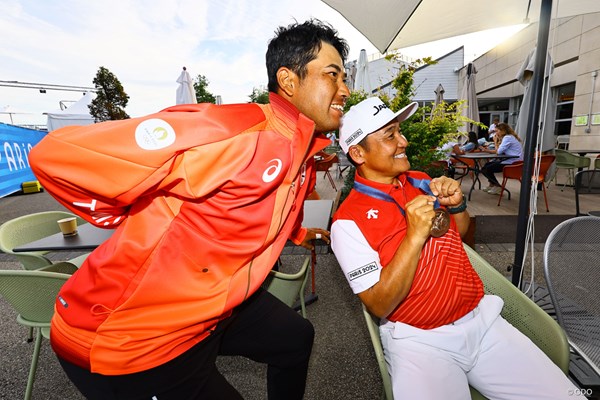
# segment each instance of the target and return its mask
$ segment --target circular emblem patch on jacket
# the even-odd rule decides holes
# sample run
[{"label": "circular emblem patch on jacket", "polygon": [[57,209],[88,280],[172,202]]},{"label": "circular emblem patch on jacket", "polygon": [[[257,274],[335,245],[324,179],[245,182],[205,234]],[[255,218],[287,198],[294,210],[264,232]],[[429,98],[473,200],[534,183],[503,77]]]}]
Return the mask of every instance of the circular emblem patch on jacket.
[{"label": "circular emblem patch on jacket", "polygon": [[156,150],[164,148],[174,143],[176,136],[174,130],[166,121],[159,119],[149,119],[141,122],[137,127],[135,133],[135,138],[138,145],[145,150]]}]

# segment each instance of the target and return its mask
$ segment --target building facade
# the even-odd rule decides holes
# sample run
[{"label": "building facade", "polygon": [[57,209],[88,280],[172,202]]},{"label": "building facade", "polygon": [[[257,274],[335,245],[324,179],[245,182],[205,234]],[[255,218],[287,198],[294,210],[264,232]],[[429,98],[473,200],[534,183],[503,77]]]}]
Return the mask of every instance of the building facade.
[{"label": "building facade", "polygon": [[[597,77],[600,66],[600,13],[575,16],[552,21],[549,37],[548,55],[552,66],[548,74],[549,90],[548,99],[542,102],[543,109],[540,118],[545,136],[550,136],[553,144],[557,135],[569,135],[569,149],[581,149],[600,150],[600,81]],[[528,86],[522,82],[529,77],[525,64],[535,48],[538,31],[538,23],[527,27],[500,45],[473,61],[478,72],[476,86],[481,122],[488,125],[495,116],[512,126],[522,130],[524,125],[518,126],[524,95]],[[466,68],[462,68],[458,76],[458,84],[461,88],[465,81]]]}]

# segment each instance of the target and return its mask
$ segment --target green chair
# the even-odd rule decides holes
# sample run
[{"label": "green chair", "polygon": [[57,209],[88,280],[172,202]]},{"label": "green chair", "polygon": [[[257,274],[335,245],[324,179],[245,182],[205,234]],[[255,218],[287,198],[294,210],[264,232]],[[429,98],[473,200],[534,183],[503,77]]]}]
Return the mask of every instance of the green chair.
[{"label": "green chair", "polygon": [[33,352],[24,399],[29,400],[31,397],[41,345],[42,337],[49,338],[50,322],[54,312],[55,300],[59,290],[71,275],[56,272],[32,270],[0,270],[0,293],[6,300],[18,312],[17,322],[25,326],[32,328],[36,331],[36,335]]},{"label": "green chair", "polygon": [[496,294],[504,300],[502,315],[506,320],[528,337],[567,375],[569,368],[569,346],[565,333],[555,320],[516,287],[506,278],[470,247],[465,244],[465,249],[474,268],[482,280],[486,294]]},{"label": "green chair", "polygon": [[310,261],[310,256],[307,256],[304,261],[299,271],[293,274],[282,273],[282,272],[272,270],[262,286],[269,292],[279,299],[288,306],[293,307],[297,300],[300,299],[300,304],[302,316],[306,319],[306,308],[305,304],[304,293],[307,281]]},{"label": "green chair", "polygon": [[553,179],[555,181],[555,185],[558,185],[557,180],[557,173],[559,169],[563,169],[567,170],[568,178],[562,186],[561,191],[563,191],[565,186],[568,184],[572,186],[574,181],[575,169],[589,168],[591,161],[588,157],[582,157],[561,149],[555,149],[555,157],[556,155],[555,166],[556,170]]},{"label": "green chair", "polygon": [[[44,256],[48,251],[28,252],[14,252],[13,248],[42,238],[60,232],[57,222],[59,219],[76,216],[73,214],[62,211],[46,211],[27,215],[15,218],[0,225],[0,250],[5,253],[13,255],[22,265],[25,270],[34,270],[52,264],[50,260]],[[68,261],[77,266],[81,265],[88,254],[70,260]],[[77,216],[78,224],[87,223],[81,218]]]},{"label": "green chair", "polygon": [[362,302],[361,303],[363,313],[372,343],[382,380],[384,390],[382,398],[385,400],[393,400],[393,396],[391,379],[385,359],[379,331],[379,319],[370,313]]},{"label": "green chair", "polygon": [[[486,294],[493,294],[502,298],[504,302],[502,316],[510,323],[528,337],[567,375],[569,364],[569,346],[565,333],[557,322],[517,288],[470,247],[465,244],[465,249],[474,268],[482,280]],[[371,315],[363,305],[363,311],[381,374],[384,388],[384,400],[393,400],[391,380],[384,357],[379,332],[378,319]],[[484,400],[487,399],[477,391],[471,387],[472,400]]]}]

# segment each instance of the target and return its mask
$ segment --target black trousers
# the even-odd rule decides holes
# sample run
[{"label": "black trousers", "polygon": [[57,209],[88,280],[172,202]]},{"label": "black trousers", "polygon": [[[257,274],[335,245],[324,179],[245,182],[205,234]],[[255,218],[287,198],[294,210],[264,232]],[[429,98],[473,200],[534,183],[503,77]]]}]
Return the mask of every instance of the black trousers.
[{"label": "black trousers", "polygon": [[510,164],[503,164],[498,160],[488,162],[482,167],[481,172],[488,180],[492,184],[497,186],[501,186],[499,182],[495,176],[495,173],[503,171],[504,166]]},{"label": "black trousers", "polygon": [[126,375],[110,376],[93,373],[58,358],[67,375],[82,394],[91,400],[183,400],[206,399],[242,399],[241,395],[226,380],[216,368],[215,362],[218,355],[238,355],[247,357],[255,361],[268,364],[267,377],[268,399],[302,399],[304,394],[308,365],[314,337],[314,329],[311,323],[262,288],[245,302],[234,310],[234,314],[220,323],[210,336],[183,354],[164,364],[146,371]]}]

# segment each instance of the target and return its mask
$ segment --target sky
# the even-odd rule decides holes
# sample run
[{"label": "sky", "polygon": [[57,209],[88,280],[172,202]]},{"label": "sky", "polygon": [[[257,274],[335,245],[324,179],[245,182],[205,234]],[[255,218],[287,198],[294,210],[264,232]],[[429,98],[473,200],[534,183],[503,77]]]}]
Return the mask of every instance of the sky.
[{"label": "sky", "polygon": [[[314,17],[330,23],[350,45],[349,60],[357,59],[362,48],[369,54],[377,53],[375,47],[340,15],[320,0],[160,0],[106,0],[100,1],[78,0],[0,0],[0,50],[0,81],[14,81],[73,86],[93,87],[93,79],[102,65],[117,77],[130,97],[126,110],[131,117],[144,116],[174,105],[178,78],[184,65],[193,78],[203,74],[209,81],[208,91],[222,97],[223,103],[248,102],[253,89],[267,84],[264,58],[268,41],[272,38],[277,27]],[[37,89],[0,87],[0,109],[6,106],[27,113],[12,115],[14,124],[46,124],[46,118],[42,113],[59,109],[61,100],[68,104],[81,98],[82,92],[47,90],[44,95]],[[402,54],[416,58],[428,56],[439,57],[464,44],[467,63],[516,32],[516,28],[492,31],[485,37],[479,34],[476,41],[469,36],[403,49]],[[10,122],[10,116],[0,114],[0,122]]]}]

